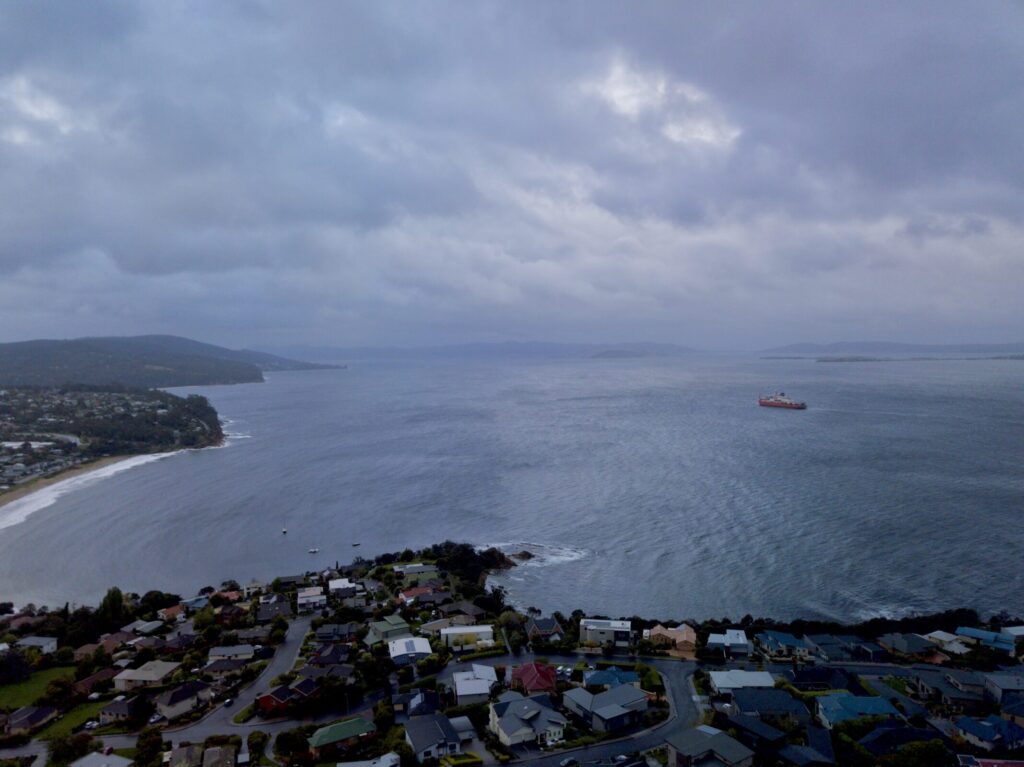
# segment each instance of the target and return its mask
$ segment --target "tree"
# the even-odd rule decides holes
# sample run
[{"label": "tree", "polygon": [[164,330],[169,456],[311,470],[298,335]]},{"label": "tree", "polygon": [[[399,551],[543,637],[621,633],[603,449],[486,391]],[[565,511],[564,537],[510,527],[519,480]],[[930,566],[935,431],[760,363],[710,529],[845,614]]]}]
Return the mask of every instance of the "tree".
[{"label": "tree", "polygon": [[939,739],[926,742],[909,743],[900,748],[897,753],[883,757],[878,764],[882,767],[941,767],[954,764],[954,758]]},{"label": "tree", "polygon": [[131,616],[126,606],[123,593],[116,587],[112,587],[107,592],[96,611],[96,617],[101,632],[115,631],[130,622]]},{"label": "tree", "polygon": [[99,742],[94,740],[88,733],[79,733],[51,738],[48,744],[49,765],[65,765],[82,757],[92,751],[99,750],[101,746]]},{"label": "tree", "polygon": [[162,763],[163,742],[160,730],[153,727],[146,727],[139,734],[136,745],[135,766],[140,767],[159,767]]}]

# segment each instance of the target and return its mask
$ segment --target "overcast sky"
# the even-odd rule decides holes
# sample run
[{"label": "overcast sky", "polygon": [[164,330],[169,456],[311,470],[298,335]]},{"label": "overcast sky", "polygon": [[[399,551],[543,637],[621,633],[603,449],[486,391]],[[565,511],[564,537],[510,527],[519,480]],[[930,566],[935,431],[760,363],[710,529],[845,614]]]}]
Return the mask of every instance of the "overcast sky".
[{"label": "overcast sky", "polygon": [[720,348],[755,348],[801,340],[1024,341],[1024,7],[1021,3],[539,3],[441,3],[71,2],[0,4],[0,339],[164,332],[229,344],[420,344],[499,340],[653,340]]}]

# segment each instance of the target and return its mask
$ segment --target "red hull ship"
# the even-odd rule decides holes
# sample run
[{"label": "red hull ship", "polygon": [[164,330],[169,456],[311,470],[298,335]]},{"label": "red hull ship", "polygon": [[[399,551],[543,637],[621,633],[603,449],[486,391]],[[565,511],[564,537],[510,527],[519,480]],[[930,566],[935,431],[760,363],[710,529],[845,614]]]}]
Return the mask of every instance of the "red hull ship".
[{"label": "red hull ship", "polygon": [[802,410],[807,408],[806,403],[796,401],[786,396],[782,391],[778,393],[760,397],[757,403],[763,407],[771,407]]}]

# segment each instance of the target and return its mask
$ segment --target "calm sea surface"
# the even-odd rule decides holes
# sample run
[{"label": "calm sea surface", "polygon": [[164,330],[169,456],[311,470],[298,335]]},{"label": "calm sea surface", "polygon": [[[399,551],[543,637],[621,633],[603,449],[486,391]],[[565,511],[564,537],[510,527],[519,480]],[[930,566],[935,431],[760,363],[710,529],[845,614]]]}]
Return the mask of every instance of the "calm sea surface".
[{"label": "calm sea surface", "polygon": [[[270,374],[265,384],[194,389],[212,399],[233,435],[226,447],[142,460],[0,507],[0,600],[94,603],[110,584],[139,592],[155,587],[186,594],[228,578],[262,579],[448,538],[534,551],[538,558],[498,578],[521,606],[683,618],[759,615],[852,618],[962,606],[1024,613],[1024,361],[940,361],[828,364],[805,361],[703,356],[685,359],[404,361],[353,363],[348,370]],[[758,408],[757,393],[780,387],[810,404],[805,413]]]}]

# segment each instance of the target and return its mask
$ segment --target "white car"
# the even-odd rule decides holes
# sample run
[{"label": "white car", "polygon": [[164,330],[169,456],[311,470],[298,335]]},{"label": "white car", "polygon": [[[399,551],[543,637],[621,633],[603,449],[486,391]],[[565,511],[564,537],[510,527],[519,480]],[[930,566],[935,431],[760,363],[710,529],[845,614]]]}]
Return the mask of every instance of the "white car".
[{"label": "white car", "polygon": [[157,723],[163,719],[163,716],[158,713],[154,713],[149,719],[148,721],[151,725]]}]

